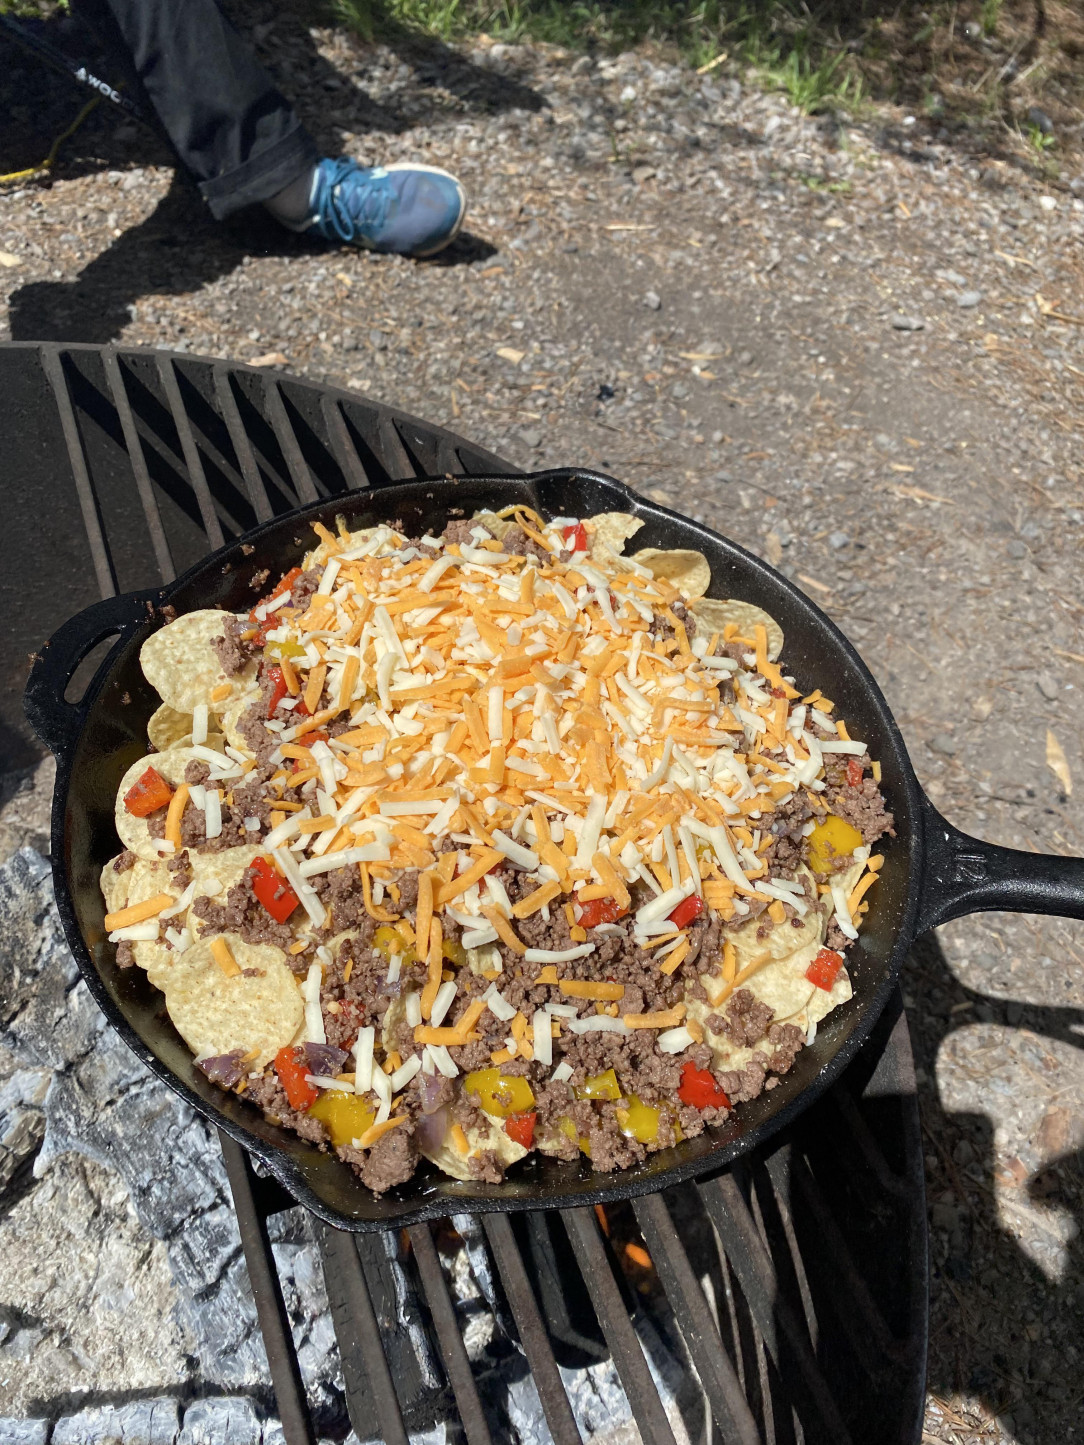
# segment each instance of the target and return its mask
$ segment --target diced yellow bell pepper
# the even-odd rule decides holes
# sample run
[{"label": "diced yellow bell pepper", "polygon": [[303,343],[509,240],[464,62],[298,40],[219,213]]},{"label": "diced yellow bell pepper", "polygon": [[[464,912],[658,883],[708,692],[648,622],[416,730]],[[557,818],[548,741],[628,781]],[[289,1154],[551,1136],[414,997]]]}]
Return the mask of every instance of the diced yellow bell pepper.
[{"label": "diced yellow bell pepper", "polygon": [[360,1137],[375,1121],[375,1112],[366,1098],[358,1095],[337,1090],[322,1089],[320,1096],[307,1112],[309,1116],[318,1119],[328,1129],[333,1147],[349,1146],[353,1139]]},{"label": "diced yellow bell pepper", "polygon": [[597,1075],[586,1078],[584,1084],[574,1089],[575,1096],[579,1099],[615,1101],[623,1096],[614,1070],[610,1069]]},{"label": "diced yellow bell pepper", "polygon": [[[305,648],[298,642],[291,639],[286,639],[281,641],[269,641],[264,648],[264,654],[267,659],[273,661],[280,661],[285,657],[292,661],[306,656]],[[278,624],[271,622],[263,625],[272,627]]]},{"label": "diced yellow bell pepper", "polygon": [[384,925],[376,930],[373,939],[373,945],[389,962],[392,955],[397,953],[402,955],[403,965],[409,965],[416,961],[416,952],[413,946],[408,945],[400,932],[394,926]]},{"label": "diced yellow bell pepper", "polygon": [[447,939],[442,942],[442,954],[445,960],[457,967],[465,965],[467,961],[466,951],[461,943],[457,940]]},{"label": "diced yellow bell pepper", "polygon": [[589,1136],[578,1135],[572,1119],[567,1116],[562,1116],[557,1121],[557,1126],[563,1134],[575,1143],[580,1150],[589,1158],[592,1157]]},{"label": "diced yellow bell pepper", "polygon": [[469,1072],[464,1079],[464,1088],[467,1093],[477,1095],[480,1107],[487,1113],[502,1118],[530,1110],[535,1102],[534,1095],[526,1079],[519,1076],[502,1074],[498,1067]]},{"label": "diced yellow bell pepper", "polygon": [[838,815],[830,814],[823,821],[816,824],[809,836],[809,864],[814,873],[830,873],[840,857],[847,857],[863,843],[862,834]]},{"label": "diced yellow bell pepper", "polygon": [[644,1144],[653,1143],[658,1136],[660,1117],[660,1108],[643,1104],[637,1095],[629,1094],[629,1107],[616,1109],[615,1113],[618,1125],[622,1133]]}]

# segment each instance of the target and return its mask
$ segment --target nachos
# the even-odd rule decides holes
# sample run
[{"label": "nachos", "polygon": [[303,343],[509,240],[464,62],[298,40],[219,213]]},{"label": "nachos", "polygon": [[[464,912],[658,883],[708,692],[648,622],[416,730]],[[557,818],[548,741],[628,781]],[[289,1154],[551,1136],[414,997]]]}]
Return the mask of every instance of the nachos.
[{"label": "nachos", "polygon": [[781,661],[785,640],[775,620],[747,601],[710,599],[711,567],[697,551],[626,550],[642,523],[625,513],[547,520],[521,506],[450,523],[441,535],[410,539],[388,526],[333,533],[316,523],[318,544],[244,616],[206,608],[171,620],[143,645],[142,668],[164,701],[147,725],[151,752],[127,769],[115,805],[122,851],[102,872],[107,927],[121,966],[142,966],[206,1076],[346,1162],[377,1192],[407,1180],[423,1157],[456,1178],[494,1182],[531,1150],[615,1170],[701,1131],[779,1080],[825,1016],[852,995],[844,953],[857,936],[882,859],[872,846],[893,827],[879,788],[880,769],[819,690],[804,695]]}]

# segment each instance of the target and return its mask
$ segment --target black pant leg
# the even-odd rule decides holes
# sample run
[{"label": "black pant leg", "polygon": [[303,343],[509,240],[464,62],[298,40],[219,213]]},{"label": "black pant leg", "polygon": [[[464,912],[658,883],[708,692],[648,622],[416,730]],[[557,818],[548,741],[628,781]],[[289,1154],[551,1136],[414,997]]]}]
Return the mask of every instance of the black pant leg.
[{"label": "black pant leg", "polygon": [[192,173],[215,218],[221,219],[244,206],[267,199],[297,178],[319,158],[317,148],[291,106],[257,62],[253,53],[213,0],[74,0],[73,10],[84,17],[110,47],[122,51],[135,72],[182,164]]}]

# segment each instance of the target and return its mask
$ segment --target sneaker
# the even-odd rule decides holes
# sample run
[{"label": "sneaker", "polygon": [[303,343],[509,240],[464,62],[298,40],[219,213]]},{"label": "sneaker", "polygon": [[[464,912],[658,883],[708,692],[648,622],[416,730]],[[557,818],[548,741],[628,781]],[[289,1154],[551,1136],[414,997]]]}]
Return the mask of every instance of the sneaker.
[{"label": "sneaker", "polygon": [[429,257],[447,246],[458,233],[466,211],[466,194],[454,176],[433,166],[397,164],[368,168],[348,157],[321,160],[316,167],[311,198],[311,213],[303,228],[315,230],[328,240],[382,252],[391,252],[417,257]]}]

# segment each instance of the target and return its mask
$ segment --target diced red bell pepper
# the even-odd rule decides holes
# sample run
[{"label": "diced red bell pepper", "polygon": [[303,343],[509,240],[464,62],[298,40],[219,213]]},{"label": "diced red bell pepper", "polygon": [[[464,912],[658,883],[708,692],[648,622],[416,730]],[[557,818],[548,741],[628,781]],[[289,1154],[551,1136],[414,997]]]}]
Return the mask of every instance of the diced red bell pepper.
[{"label": "diced red bell pepper", "polygon": [[683,927],[690,922],[702,912],[704,907],[702,898],[695,893],[680,902],[669,916],[669,920],[679,928]]},{"label": "diced red bell pepper", "polygon": [[586,551],[588,546],[586,530],[582,522],[578,522],[564,530],[564,538],[567,549],[573,552]]},{"label": "diced red bell pepper", "polygon": [[844,962],[842,955],[830,949],[822,948],[808,967],[805,974],[806,979],[818,987],[830,992]]},{"label": "diced red bell pepper", "polygon": [[255,897],[276,922],[284,924],[299,904],[299,899],[290,885],[266,858],[256,858],[252,866],[254,876],[252,886]]},{"label": "diced red bell pepper", "polygon": [[303,1111],[309,1109],[318,1097],[319,1089],[308,1083],[306,1078],[309,1068],[304,1049],[300,1047],[284,1047],[277,1052],[274,1062],[274,1068],[286,1094],[288,1102],[292,1108]]},{"label": "diced red bell pepper", "polygon": [[708,1107],[723,1108],[731,1108],[729,1097],[720,1087],[711,1071],[707,1069],[699,1068],[690,1060],[684,1064],[678,1093],[681,1100],[686,1104],[701,1109]]},{"label": "diced red bell pepper", "polygon": [[271,684],[271,691],[268,701],[268,718],[273,717],[277,708],[289,691],[281,668],[277,665],[272,665],[267,668],[267,677]]},{"label": "diced red bell pepper", "polygon": [[534,1133],[537,1116],[536,1112],[527,1112],[510,1116],[505,1123],[505,1131],[508,1137],[529,1151],[533,1146]]},{"label": "diced red bell pepper", "polygon": [[846,766],[846,775],[849,786],[854,787],[860,786],[862,782],[864,771],[863,764],[861,760],[857,758],[848,758]]},{"label": "diced red bell pepper", "polygon": [[153,767],[148,767],[136,782],[125,795],[124,801],[127,811],[134,816],[144,817],[168,805],[173,797],[173,790]]},{"label": "diced red bell pepper", "polygon": [[257,646],[263,647],[266,642],[266,632],[269,626],[279,625],[267,616],[262,621],[255,616],[259,608],[272,601],[286,591],[292,590],[293,584],[302,573],[301,567],[295,567],[285,574],[273,591],[256,603],[249,615],[249,623],[257,628],[257,635],[253,640]]},{"label": "diced red bell pepper", "polygon": [[580,925],[585,929],[593,928],[603,923],[613,922],[622,917],[628,912],[627,908],[621,906],[616,900],[608,898],[592,899],[581,905]]}]

